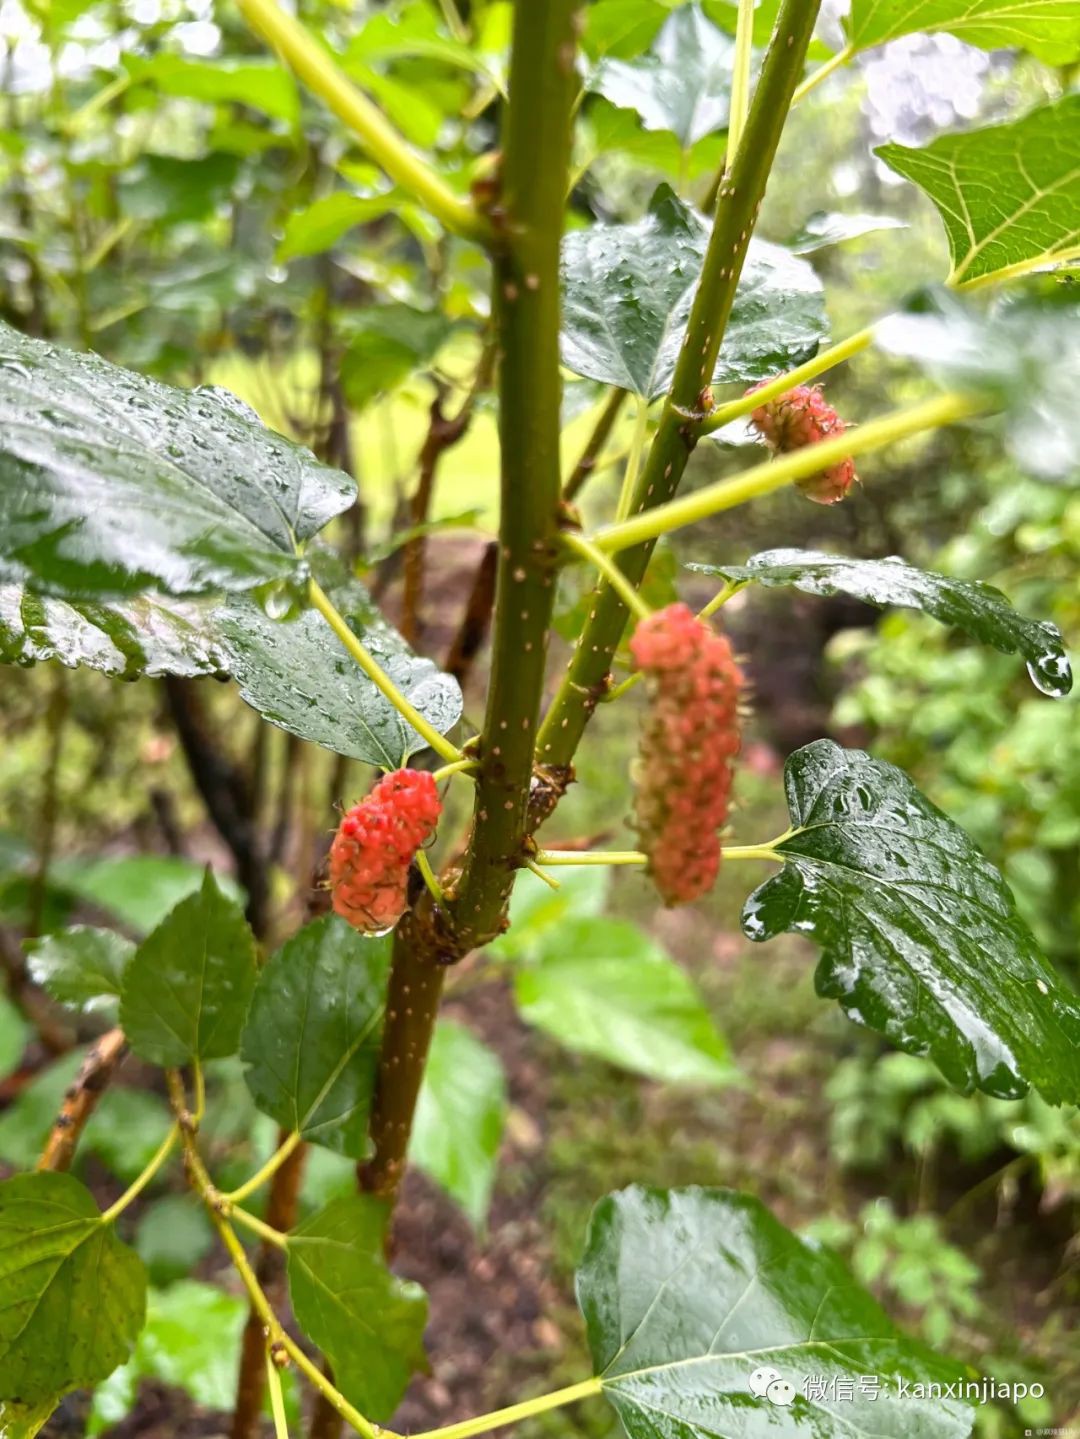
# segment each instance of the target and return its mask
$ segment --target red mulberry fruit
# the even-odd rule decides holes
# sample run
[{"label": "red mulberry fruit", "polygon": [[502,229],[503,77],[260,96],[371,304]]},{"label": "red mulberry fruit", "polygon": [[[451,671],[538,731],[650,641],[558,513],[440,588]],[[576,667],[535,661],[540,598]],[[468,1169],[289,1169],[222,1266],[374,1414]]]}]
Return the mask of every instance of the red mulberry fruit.
[{"label": "red mulberry fruit", "polygon": [[645,676],[650,698],[635,769],[635,818],[640,841],[648,859],[648,870],[666,904],[690,903],[708,892],[717,877],[721,856],[719,831],[727,820],[734,762],[740,747],[738,700],[743,678],[727,638],[696,617],[686,605],[677,602],[640,622],[629,644],[636,664]]},{"label": "red mulberry fruit", "polygon": [[[797,386],[777,399],[760,404],[751,414],[751,421],[773,451],[779,453],[790,452],[845,433],[845,423],[827,401],[819,386]],[[824,504],[833,504],[844,498],[857,478],[853,458],[847,457],[829,467],[795,482],[798,488],[812,500]]]},{"label": "red mulberry fruit", "polygon": [[330,849],[330,878],[334,911],[363,933],[384,932],[398,920],[406,908],[409,868],[416,853],[434,831],[442,808],[437,789],[431,774],[405,769],[383,776],[367,797],[344,814]]}]

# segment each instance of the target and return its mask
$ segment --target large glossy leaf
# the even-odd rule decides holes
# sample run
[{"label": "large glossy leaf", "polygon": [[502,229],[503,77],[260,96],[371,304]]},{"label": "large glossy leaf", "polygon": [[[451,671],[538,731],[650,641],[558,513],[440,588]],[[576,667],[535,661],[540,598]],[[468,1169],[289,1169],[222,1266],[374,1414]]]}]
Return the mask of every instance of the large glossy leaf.
[{"label": "large glossy leaf", "polygon": [[265,429],[249,409],[223,390],[178,390],[108,364],[99,357],[65,350],[0,325],[0,574],[66,598],[157,589],[175,594],[247,589],[273,579],[297,578],[306,572],[301,545],[355,500],[355,482],[317,462],[310,452]]},{"label": "large glossy leaf", "polygon": [[[426,744],[364,675],[320,616],[311,610],[292,620],[273,620],[253,597],[239,595],[185,601],[149,595],[125,601],[65,601],[33,595],[17,584],[0,585],[0,662],[30,663],[51,659],[127,678],[172,674],[190,677],[233,674],[243,699],[272,723],[327,748],[371,764],[392,768]],[[363,642],[419,711],[441,732],[449,731],[461,716],[462,701],[459,685],[427,659],[416,656],[381,617],[363,586],[350,580],[331,589],[331,598]]]},{"label": "large glossy leaf", "polygon": [[915,1386],[954,1384],[964,1372],[901,1334],[878,1305],[828,1251],[814,1249],[784,1228],[756,1198],[720,1189],[664,1190],[632,1187],[603,1198],[594,1211],[576,1284],[595,1370],[630,1439],[768,1439],[800,1435],[878,1439],[961,1439],[970,1433],[973,1411],[957,1399],[921,1394]]},{"label": "large glossy leaf", "polygon": [[726,127],[728,121],[734,45],[732,39],[705,18],[696,2],[677,9],[664,23],[648,55],[629,61],[609,58],[601,62],[587,81],[589,89],[604,96],[611,104],[636,111],[646,129],[674,133],[684,151],[704,136]]},{"label": "large glossy leaf", "polygon": [[1080,0],[853,0],[848,26],[849,41],[857,49],[868,48],[903,35],[919,32],[947,31],[972,44],[991,50],[1009,47],[1025,48],[1049,64],[1066,65],[1080,58]]},{"label": "large glossy leaf", "polygon": [[[647,216],[632,224],[595,226],[566,236],[562,262],[564,297],[562,356],[565,365],[579,375],[653,398],[669,388],[707,246],[708,226],[664,184],[656,191]],[[828,332],[822,286],[810,265],[781,247],[752,240],[714,377],[719,382],[759,380],[809,359]]]},{"label": "large glossy leaf", "polygon": [[1060,286],[1059,303],[1040,302],[1027,295],[1002,299],[989,313],[966,299],[947,294],[917,296],[918,312],[901,312],[885,318],[874,338],[881,348],[916,361],[925,373],[947,388],[982,393],[999,415],[993,423],[1004,431],[1005,445],[1021,468],[1039,478],[1069,483],[1075,477],[1080,436],[1080,409],[1074,401],[1080,385],[1080,310],[1072,298],[1072,286]]},{"label": "large glossy leaf", "polygon": [[743,912],[743,930],[751,940],[764,941],[786,931],[806,935],[823,949],[815,983],[821,996],[836,999],[850,1019],[879,1031],[904,1050],[931,1058],[954,1085],[1013,1099],[1035,1086],[1050,1103],[1080,1102],[1080,1003],[1039,951],[1003,879],[962,832],[894,766],[822,739],[796,752],[788,760],[784,776],[793,832],[774,847],[785,868],[750,895]]},{"label": "large glossy leaf", "polygon": [[146,1273],[137,1255],[117,1239],[113,1225],[104,1223],[89,1191],[70,1175],[45,1172],[19,1176],[0,1184],[0,1399],[35,1405],[98,1382],[128,1358],[145,1316]]},{"label": "large glossy leaf", "polygon": [[72,927],[27,943],[28,967],[31,979],[46,989],[53,999],[78,1010],[89,1011],[106,1007],[120,995],[123,972],[135,950],[134,943],[111,931],[81,925]]},{"label": "large glossy leaf", "polygon": [[1010,123],[944,136],[919,149],[889,143],[875,151],[892,170],[919,185],[936,205],[947,231],[952,259],[951,283],[967,283],[1080,255],[1080,95],[1073,94]]},{"label": "large glossy leaf", "polygon": [[257,1107],[288,1130],[356,1159],[367,1153],[367,1121],[375,1081],[391,945],[388,937],[365,938],[335,914],[305,926],[269,960],[260,973],[241,1043],[241,1055],[247,1065],[246,1082]]},{"label": "large glossy leaf", "polygon": [[293,1232],[288,1241],[288,1281],[293,1310],[298,1324],[331,1362],[338,1387],[371,1420],[384,1423],[394,1411],[413,1373],[424,1366],[423,1334],[428,1302],[420,1286],[396,1278],[386,1266],[383,1249],[388,1212],[385,1206],[374,1198],[356,1195],[335,1200]]},{"label": "large glossy leaf", "polygon": [[239,906],[222,893],[208,870],[200,892],[180,902],[142,943],[123,972],[120,1021],[135,1053],[159,1065],[178,1066],[194,1059],[222,1058],[236,1052],[255,981],[256,967],[254,941]]},{"label": "large glossy leaf", "polygon": [[652,1078],[680,1083],[725,1085],[736,1077],[726,1044],[717,1031],[695,987],[680,967],[651,939],[628,921],[588,917],[568,919],[549,932],[537,955],[517,968],[514,983],[516,1001],[524,1020],[546,1031],[572,1051],[588,1054]]},{"label": "large glossy leaf", "polygon": [[506,1112],[506,1081],[498,1056],[461,1025],[445,1019],[439,1023],[432,1040],[411,1133],[409,1155],[414,1162],[458,1201],[476,1226],[484,1223],[491,1195]]},{"label": "large glossy leaf", "polygon": [[1071,690],[1072,673],[1059,630],[1052,623],[1029,619],[1015,611],[1003,592],[985,583],[961,580],[910,565],[897,556],[872,561],[797,549],[773,549],[754,555],[743,565],[690,565],[696,572],[710,574],[734,584],[758,583],[768,587],[793,587],[810,594],[826,596],[843,593],[879,606],[896,605],[925,611],[943,623],[958,627],[974,638],[1004,652],[1022,654],[1037,687],[1058,698]]}]

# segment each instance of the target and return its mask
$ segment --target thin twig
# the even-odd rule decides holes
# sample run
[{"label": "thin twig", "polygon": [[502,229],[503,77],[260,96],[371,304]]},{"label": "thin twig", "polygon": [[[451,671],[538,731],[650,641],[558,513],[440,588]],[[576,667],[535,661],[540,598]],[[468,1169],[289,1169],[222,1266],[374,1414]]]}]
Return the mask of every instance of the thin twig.
[{"label": "thin twig", "polygon": [[89,1048],[75,1079],[68,1089],[37,1166],[39,1170],[66,1171],[70,1168],[79,1141],[104,1092],[127,1053],[127,1043],[123,1030],[118,1027],[107,1032]]}]

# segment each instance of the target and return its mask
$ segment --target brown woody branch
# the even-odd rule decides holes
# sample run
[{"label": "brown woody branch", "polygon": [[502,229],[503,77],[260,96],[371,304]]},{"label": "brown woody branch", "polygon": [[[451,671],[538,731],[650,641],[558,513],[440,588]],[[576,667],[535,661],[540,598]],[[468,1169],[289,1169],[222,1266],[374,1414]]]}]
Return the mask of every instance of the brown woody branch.
[{"label": "brown woody branch", "polygon": [[39,1170],[67,1171],[72,1163],[79,1140],[101,1097],[127,1052],[127,1044],[123,1030],[118,1027],[109,1031],[93,1044],[86,1054],[77,1076],[65,1094],[62,1105],[37,1166]]}]

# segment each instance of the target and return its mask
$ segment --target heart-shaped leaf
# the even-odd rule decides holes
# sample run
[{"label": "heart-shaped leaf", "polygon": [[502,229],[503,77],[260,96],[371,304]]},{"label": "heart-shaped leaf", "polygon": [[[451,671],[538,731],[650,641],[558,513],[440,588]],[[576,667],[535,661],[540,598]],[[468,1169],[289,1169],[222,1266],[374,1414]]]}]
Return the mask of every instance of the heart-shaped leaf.
[{"label": "heart-shaped leaf", "polygon": [[773,549],[754,555],[743,565],[691,564],[690,570],[716,576],[732,584],[759,583],[768,587],[792,587],[813,595],[827,596],[842,593],[879,606],[895,605],[921,610],[1004,652],[1023,655],[1033,680],[1043,692],[1058,698],[1070,692],[1073,677],[1059,629],[1050,622],[1031,620],[1015,611],[1002,591],[982,582],[960,580],[910,565],[897,556],[872,561],[797,549]]},{"label": "heart-shaped leaf", "polygon": [[1080,0],[853,0],[847,29],[852,46],[860,50],[915,32],[946,31],[984,49],[1024,48],[1051,65],[1067,65],[1080,58]]},{"label": "heart-shaped leaf", "polygon": [[875,152],[892,170],[919,185],[934,203],[947,230],[953,265],[950,284],[966,283],[1014,274],[1080,255],[1080,95],[1072,94],[1010,123],[943,136],[919,149],[889,143]]},{"label": "heart-shaped leaf", "polygon": [[1080,1102],[1080,999],[1062,983],[1017,913],[1013,896],[997,870],[978,852],[965,833],[925,798],[897,767],[822,739],[799,750],[786,762],[785,783],[793,831],[773,847],[785,868],[754,891],[743,910],[743,932],[759,942],[790,930],[812,939],[823,949],[815,980],[819,995],[837,999],[848,1017],[880,1032],[905,1051],[931,1057],[951,1084],[1014,1099],[1033,1086],[1051,1103]]},{"label": "heart-shaped leaf", "polygon": [[482,1225],[488,1210],[506,1114],[506,1081],[498,1056],[460,1024],[442,1019],[434,1032],[416,1109],[410,1141],[409,1158],[457,1200],[475,1225]]},{"label": "heart-shaped leaf", "polygon": [[[632,224],[596,226],[567,235],[563,245],[562,362],[575,373],[652,399],[669,388],[705,255],[709,230],[704,220],[665,184],[657,189],[646,217]],[[782,247],[752,239],[714,376],[717,383],[754,381],[770,377],[811,357],[828,333],[822,285],[811,266]]]},{"label": "heart-shaped leaf", "polygon": [[[294,619],[275,620],[249,595],[180,600],[150,594],[123,601],[67,601],[39,596],[16,584],[0,584],[0,661],[27,664],[51,659],[127,678],[172,674],[187,677],[233,674],[243,699],[272,723],[335,752],[390,769],[427,745],[366,677],[318,613],[306,611]],[[379,614],[365,589],[353,580],[331,587],[330,597],[354,631],[410,701],[443,734],[461,718],[462,696],[456,681],[413,652]]]},{"label": "heart-shaped leaf", "polygon": [[135,950],[134,943],[111,931],[85,926],[75,926],[27,943],[29,974],[33,981],[46,989],[54,1000],[84,1011],[99,1010],[120,996],[123,973]]},{"label": "heart-shaped leaf", "polygon": [[[596,1372],[630,1439],[766,1439],[776,1436],[901,1436],[905,1439],[961,1439],[970,1433],[974,1411],[955,1398],[941,1397],[937,1386],[957,1384],[964,1372],[900,1333],[875,1301],[856,1285],[836,1256],[811,1247],[784,1228],[757,1199],[722,1189],[659,1190],[635,1186],[607,1196],[594,1209],[576,1287]],[[935,1385],[933,1396],[916,1387]]]},{"label": "heart-shaped leaf", "polygon": [[388,1210],[373,1197],[356,1195],[335,1200],[295,1230],[288,1239],[288,1278],[291,1302],[298,1324],[332,1363],[336,1383],[349,1400],[369,1418],[382,1423],[393,1413],[413,1373],[425,1366],[423,1335],[427,1313],[427,1298],[420,1286],[397,1278],[388,1270],[383,1253]]},{"label": "heart-shaped leaf", "polygon": [[122,984],[120,1021],[134,1052],[160,1066],[179,1066],[195,1058],[206,1059],[226,1057],[236,1052],[256,977],[255,943],[238,904],[223,894],[208,869],[199,892],[180,902],[142,943],[125,968]]},{"label": "heart-shaped leaf", "polygon": [[723,1086],[736,1078],[728,1049],[690,978],[655,942],[629,922],[599,916],[570,918],[540,934],[537,950],[518,967],[514,980],[515,999],[523,1018],[574,1051],[591,1055],[648,1077],[678,1083]]},{"label": "heart-shaped leaf", "polygon": [[153,588],[175,594],[248,589],[270,580],[295,579],[307,573],[301,546],[356,499],[355,482],[319,463],[308,451],[265,429],[251,410],[223,390],[178,390],[106,363],[95,355],[75,353],[28,337],[0,323],[0,573],[62,597],[131,593]]},{"label": "heart-shaped leaf", "polygon": [[135,1253],[117,1239],[113,1225],[105,1223],[88,1189],[68,1174],[43,1172],[18,1176],[0,1184],[0,1400],[32,1407],[101,1381],[129,1357],[145,1316],[146,1278],[143,1264]]},{"label": "heart-shaped leaf", "polygon": [[304,927],[269,960],[259,974],[241,1044],[241,1055],[248,1066],[245,1079],[257,1107],[288,1131],[357,1159],[368,1152],[367,1121],[376,1075],[391,944],[389,937],[365,938],[338,916],[330,915]]},{"label": "heart-shaped leaf", "polygon": [[618,107],[634,110],[647,130],[673,132],[684,151],[708,134],[727,127],[734,53],[734,40],[707,20],[696,3],[680,7],[665,21],[648,55],[628,61],[611,58],[603,60],[588,79],[588,88]]}]

